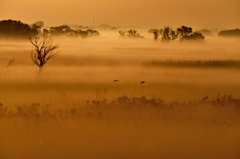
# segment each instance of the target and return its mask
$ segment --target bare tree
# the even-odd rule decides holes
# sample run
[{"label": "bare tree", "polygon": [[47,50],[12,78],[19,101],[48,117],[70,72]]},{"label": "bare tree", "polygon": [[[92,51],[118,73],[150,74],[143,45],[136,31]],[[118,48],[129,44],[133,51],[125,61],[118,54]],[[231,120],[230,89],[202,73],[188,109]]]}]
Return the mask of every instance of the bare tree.
[{"label": "bare tree", "polygon": [[60,47],[58,46],[60,45],[53,45],[53,43],[49,36],[42,36],[40,37],[31,38],[31,36],[29,39],[31,43],[34,47],[34,51],[31,54],[32,61],[39,67],[39,73],[41,73],[44,65],[49,62],[56,57],[58,52],[53,52]]}]

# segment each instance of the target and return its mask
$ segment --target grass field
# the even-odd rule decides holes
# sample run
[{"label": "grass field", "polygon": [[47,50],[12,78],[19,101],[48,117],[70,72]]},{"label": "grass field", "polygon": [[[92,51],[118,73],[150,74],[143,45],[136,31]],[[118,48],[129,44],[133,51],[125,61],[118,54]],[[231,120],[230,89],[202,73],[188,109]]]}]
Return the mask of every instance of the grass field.
[{"label": "grass field", "polygon": [[[235,159],[240,158],[240,126],[240,92],[240,52],[239,41],[228,39],[208,38],[204,43],[183,43],[176,41],[172,43],[153,42],[153,39],[137,40],[120,39],[105,32],[101,38],[91,39],[80,39],[54,38],[54,42],[59,44],[59,53],[57,58],[46,66],[41,74],[37,75],[38,69],[31,60],[30,54],[33,49],[28,41],[0,41],[0,50],[0,159],[65,158],[87,158],[91,159],[102,158],[129,158],[152,159],[157,158],[174,159],[178,158]],[[8,60],[15,58],[16,62],[7,68]],[[113,83],[113,80],[119,80],[119,82]],[[141,85],[140,81],[147,81]]]}]

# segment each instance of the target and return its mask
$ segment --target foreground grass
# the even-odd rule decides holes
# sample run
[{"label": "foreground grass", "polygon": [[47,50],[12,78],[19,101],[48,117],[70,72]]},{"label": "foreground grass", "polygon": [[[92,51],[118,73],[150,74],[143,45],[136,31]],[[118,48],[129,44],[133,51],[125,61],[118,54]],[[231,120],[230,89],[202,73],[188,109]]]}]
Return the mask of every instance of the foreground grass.
[{"label": "foreground grass", "polygon": [[13,109],[9,109],[7,105],[0,104],[0,159],[39,159],[43,158],[50,159],[63,159],[68,158],[75,159],[79,158],[94,159],[109,159],[113,158],[120,159],[147,159],[161,158],[170,159],[184,158],[187,159],[211,159],[215,158],[222,159],[238,159],[239,157],[240,109],[240,99],[236,99],[230,95],[226,96],[219,96],[215,99],[204,97],[202,99],[186,102],[174,102],[167,103],[160,99],[140,97],[132,97],[122,96],[110,101],[106,99],[86,101],[86,107],[69,105],[64,108],[59,108],[55,106],[41,103],[35,103],[28,105],[18,105]]}]

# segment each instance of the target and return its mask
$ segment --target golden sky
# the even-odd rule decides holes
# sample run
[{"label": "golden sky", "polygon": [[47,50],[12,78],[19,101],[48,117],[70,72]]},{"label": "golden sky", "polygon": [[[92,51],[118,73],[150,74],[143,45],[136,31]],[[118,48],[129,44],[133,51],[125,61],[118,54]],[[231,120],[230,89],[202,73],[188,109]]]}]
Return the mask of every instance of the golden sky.
[{"label": "golden sky", "polygon": [[240,0],[171,0],[131,0],[133,1],[125,0],[43,0],[39,1],[31,0],[0,0],[0,20],[9,19],[20,20],[26,23],[32,23],[36,21],[44,21],[45,25],[53,25],[72,24],[92,26],[93,22],[93,17],[95,17],[95,25],[104,24],[108,24],[112,26],[128,26],[151,27],[160,27],[169,25],[170,26],[176,27],[184,25],[201,28],[208,27],[229,28],[240,28]]}]

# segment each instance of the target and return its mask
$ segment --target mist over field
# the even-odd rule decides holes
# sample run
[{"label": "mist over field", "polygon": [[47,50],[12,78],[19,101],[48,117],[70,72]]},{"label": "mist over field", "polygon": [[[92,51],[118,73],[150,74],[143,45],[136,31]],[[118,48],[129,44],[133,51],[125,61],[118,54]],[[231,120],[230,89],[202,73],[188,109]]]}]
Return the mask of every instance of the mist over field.
[{"label": "mist over field", "polygon": [[[99,158],[127,158],[149,159],[157,158],[174,159],[179,158],[190,159],[216,159],[240,159],[240,126],[240,92],[240,46],[240,41],[235,38],[222,38],[215,36],[210,36],[202,41],[182,41],[178,40],[167,42],[153,40],[153,35],[144,30],[138,30],[146,39],[125,39],[120,37],[118,31],[102,31],[99,37],[86,38],[54,37],[52,39],[54,44],[59,44],[57,57],[50,63],[43,67],[43,71],[38,75],[38,68],[31,59],[31,53],[34,49],[28,39],[18,40],[0,40],[0,47],[0,159],[30,159],[47,158],[51,159],[78,158],[94,159]],[[15,58],[15,62],[11,66],[7,67],[9,60]]]}]

